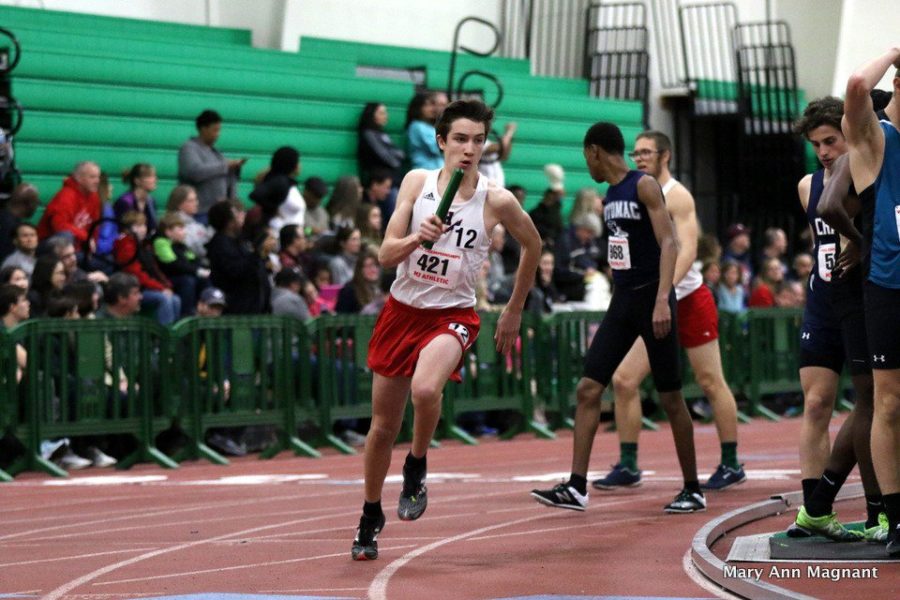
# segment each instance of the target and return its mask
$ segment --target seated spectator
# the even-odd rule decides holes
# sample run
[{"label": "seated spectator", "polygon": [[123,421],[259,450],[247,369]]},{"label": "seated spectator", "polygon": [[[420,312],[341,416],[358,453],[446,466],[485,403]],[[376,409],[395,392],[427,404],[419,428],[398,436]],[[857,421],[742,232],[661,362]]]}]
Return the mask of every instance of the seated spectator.
[{"label": "seated spectator", "polygon": [[743,312],[746,308],[747,300],[747,292],[741,281],[742,271],[741,265],[732,260],[727,260],[722,264],[720,281],[716,288],[716,297],[719,310],[721,311],[735,314]]},{"label": "seated spectator", "polygon": [[737,263],[741,268],[741,283],[745,288],[749,290],[754,271],[752,266],[751,253],[750,229],[742,224],[738,223],[730,226],[727,231],[726,236],[727,243],[722,255],[722,260],[730,260]]},{"label": "seated spectator", "polygon": [[274,274],[282,269],[278,250],[278,240],[275,236],[270,228],[266,227],[253,241],[253,248],[263,261],[271,284]]},{"label": "seated spectator", "polygon": [[563,232],[563,223],[561,209],[561,202],[565,195],[564,174],[562,167],[555,164],[547,164],[544,169],[549,185],[543,195],[540,203],[529,213],[545,245],[554,245]]},{"label": "seated spectator", "polygon": [[529,294],[526,305],[526,309],[537,314],[549,314],[553,312],[553,304],[565,302],[565,297],[557,291],[553,280],[555,261],[555,256],[552,249],[545,247],[541,253],[535,279],[535,284]]},{"label": "seated spectator", "polygon": [[41,239],[46,239],[56,234],[64,234],[70,237],[77,251],[88,241],[89,232],[92,226],[101,216],[101,201],[98,192],[100,181],[100,168],[95,162],[86,161],[77,164],[71,175],[64,180],[62,188],[47,205],[38,225],[38,234]]},{"label": "seated spectator", "polygon": [[119,234],[117,221],[113,207],[110,203],[113,193],[113,187],[106,173],[101,171],[98,189],[101,205],[101,221],[95,225],[94,238],[96,243],[88,246],[85,252],[85,258],[82,262],[92,271],[99,271],[107,275],[113,274],[115,267],[115,261],[112,255],[114,243]]},{"label": "seated spectator", "polygon": [[[262,181],[250,194],[250,198],[257,204],[261,213],[261,227],[266,226],[278,231],[286,225],[293,224],[303,228],[306,209],[306,204],[297,186],[296,178],[300,172],[300,154],[295,148],[284,146],[277,149],[272,156],[269,169]],[[245,221],[249,221],[249,215]]]},{"label": "seated spectator", "polygon": [[343,227],[354,227],[356,215],[361,202],[363,189],[357,177],[353,176],[344,176],[339,179],[329,200],[327,208],[330,218],[331,228],[335,231]]},{"label": "seated spectator", "polygon": [[52,254],[39,257],[36,263],[31,279],[31,284],[27,295],[31,305],[31,315],[36,318],[44,316],[48,298],[53,291],[61,291],[66,283],[66,275],[64,266],[62,261]]},{"label": "seated spectator", "polygon": [[274,277],[275,285],[272,292],[272,314],[289,316],[305,322],[311,319],[310,311],[305,298],[301,295],[307,280],[300,269],[296,267],[283,268]]},{"label": "seated spectator", "polygon": [[310,253],[307,239],[302,230],[296,225],[286,225],[279,231],[279,259],[282,269],[294,267],[299,267],[308,279],[314,274],[316,263],[314,256]]},{"label": "seated spectator", "polygon": [[379,314],[386,300],[380,286],[381,276],[381,270],[376,253],[367,249],[361,252],[354,268],[352,279],[339,290],[335,311],[340,314],[344,313],[355,314]]},{"label": "seated spectator", "polygon": [[363,109],[358,126],[358,133],[357,156],[360,178],[365,181],[377,170],[387,174],[398,185],[404,174],[403,165],[405,157],[404,151],[397,147],[384,129],[389,121],[389,115],[386,106],[381,103],[367,103]]},{"label": "seated spectator", "polygon": [[211,237],[208,226],[195,219],[199,208],[199,202],[194,188],[188,185],[179,185],[174,188],[169,196],[166,208],[167,214],[173,214],[179,217],[184,225],[186,234],[184,242],[188,249],[203,263],[206,256],[206,245]]},{"label": "seated spectator", "polygon": [[[0,322],[3,328],[8,331],[27,320],[30,316],[30,304],[25,290],[18,286],[9,283],[0,285]],[[27,352],[21,344],[16,344],[16,383],[21,381],[27,367]]]},{"label": "seated spectator", "polygon": [[103,304],[96,314],[97,319],[107,318],[120,319],[134,316],[141,310],[142,295],[140,282],[136,276],[130,273],[119,272],[111,276],[104,287],[103,298]]},{"label": "seated spectator", "polygon": [[100,302],[102,297],[102,289],[96,284],[87,280],[83,280],[67,284],[63,289],[64,294],[73,298],[76,303],[79,317],[83,319],[92,319],[96,318],[96,313],[100,306]]},{"label": "seated spectator", "polygon": [[323,314],[333,314],[334,305],[327,302],[322,299],[319,294],[319,290],[312,281],[307,280],[303,287],[302,294],[307,304],[311,318],[315,318]]},{"label": "seated spectator", "polygon": [[358,228],[350,226],[338,229],[335,237],[336,253],[328,262],[328,267],[331,274],[331,284],[342,286],[352,279],[355,266],[361,250],[361,235]]},{"label": "seated spectator", "polygon": [[53,254],[63,263],[66,279],[66,283],[85,279],[97,283],[103,283],[108,279],[107,275],[100,270],[87,272],[80,268],[78,262],[78,257],[73,244],[67,235],[58,235],[46,240],[45,244],[49,251]]},{"label": "seated spectator", "polygon": [[814,267],[814,262],[813,258],[809,253],[801,252],[794,257],[793,264],[790,280],[802,282],[805,286]]},{"label": "seated spectator", "polygon": [[134,275],[140,283],[142,296],[141,307],[155,312],[156,320],[162,325],[167,326],[177,321],[181,313],[181,299],[173,293],[172,284],[160,269],[151,251],[146,244],[147,229],[145,214],[135,211],[129,211],[124,214],[121,220],[123,231],[114,245],[114,256],[122,271]]},{"label": "seated spectator", "polygon": [[153,251],[160,269],[172,284],[172,289],[180,299],[181,307],[181,317],[194,315],[198,293],[206,286],[209,271],[201,267],[199,260],[187,246],[185,240],[187,235],[185,225],[180,216],[174,213],[166,213],[160,221],[157,235],[153,241]]},{"label": "seated spectator", "polygon": [[151,193],[156,190],[158,179],[155,166],[145,163],[139,163],[122,173],[122,180],[129,186],[129,190],[120,196],[113,206],[115,218],[121,221],[126,212],[135,211],[144,214],[147,223],[148,235],[152,237],[156,231],[158,222],[156,215],[156,202]]},{"label": "seated spectator", "polygon": [[761,270],[756,279],[749,301],[749,307],[753,308],[770,307],[775,306],[775,299],[774,294],[779,285],[784,279],[783,265],[778,257],[772,257],[764,260],[761,266]]},{"label": "seated spectator", "polygon": [[555,282],[560,292],[570,300],[579,301],[584,298],[586,284],[599,270],[604,258],[604,254],[599,245],[601,226],[599,217],[593,213],[584,213],[575,219],[564,235],[559,238],[554,248],[556,255],[556,269]]},{"label": "seated spectator", "polygon": [[774,306],[781,308],[799,308],[803,306],[805,302],[805,286],[798,281],[783,280],[776,286],[774,294]]},{"label": "seated spectator", "polygon": [[199,317],[217,317],[222,316],[226,305],[226,299],[224,293],[216,287],[208,287],[202,291],[197,303],[196,315]]},{"label": "seated spectator", "polygon": [[27,291],[29,287],[29,277],[24,270],[16,266],[6,266],[0,269],[0,284],[10,284],[15,285],[24,289]]},{"label": "seated spectator", "polygon": [[716,236],[709,234],[703,234],[698,238],[696,259],[702,263],[708,263],[712,262],[717,263],[722,263],[722,248]]},{"label": "seated spectator", "polygon": [[714,290],[719,283],[721,278],[721,268],[719,262],[715,261],[709,261],[702,263],[701,274],[704,284],[712,290]]},{"label": "seated spectator", "polygon": [[68,294],[65,289],[59,292],[53,292],[49,297],[47,303],[45,316],[49,318],[80,319],[80,314],[78,308],[78,302],[76,298]]},{"label": "seated spectator", "polygon": [[14,245],[16,249],[13,253],[9,254],[0,266],[0,268],[13,267],[17,267],[25,271],[29,277],[32,273],[37,259],[36,254],[38,246],[38,240],[37,229],[32,223],[22,222],[16,226],[15,230]]},{"label": "seated spectator", "polygon": [[408,154],[411,168],[415,169],[419,168],[431,170],[441,168],[443,164],[443,155],[437,143],[435,125],[439,109],[434,92],[420,92],[415,94],[408,105],[405,126]]},{"label": "seated spectator", "polygon": [[178,183],[194,186],[199,202],[199,206],[196,218],[201,223],[206,223],[206,214],[215,203],[224,198],[231,199],[236,198],[237,186],[241,168],[247,159],[226,159],[215,147],[221,132],[222,118],[215,110],[205,110],[194,120],[198,135],[186,141],[179,150],[178,161]]},{"label": "seated spectator", "polygon": [[[395,206],[397,188],[393,187],[393,179],[389,172],[381,170],[371,170],[367,177],[365,186],[362,197],[362,206],[375,205],[380,209],[386,228],[386,223],[390,218],[393,213]],[[383,227],[380,233],[385,232]]]},{"label": "seated spectator", "polygon": [[29,183],[21,183],[14,189],[6,203],[0,210],[0,262],[16,249],[13,242],[17,226],[33,216],[39,204],[39,197],[37,189]]},{"label": "seated spectator", "polygon": [[305,222],[308,237],[317,237],[323,233],[330,230],[329,219],[328,213],[322,205],[323,200],[328,193],[328,186],[320,177],[310,177],[305,181],[304,188],[302,195],[306,205]]},{"label": "seated spectator", "polygon": [[210,265],[210,280],[212,284],[222,290],[226,297],[225,313],[230,314],[261,314],[269,312],[270,300],[270,286],[265,263],[249,244],[239,238],[245,214],[240,204],[235,201],[221,201],[212,206],[209,213],[209,222],[215,233],[206,247]]},{"label": "seated spectator", "polygon": [[507,236],[506,231],[502,224],[497,224],[491,233],[487,259],[487,271],[485,275],[485,300],[491,304],[504,304],[509,300],[512,289],[513,275],[506,271],[501,254]]},{"label": "seated spectator", "polygon": [[783,275],[787,275],[788,268],[784,258],[787,250],[787,236],[783,229],[773,227],[765,230],[763,236],[763,248],[759,258],[758,265],[761,271],[763,265],[768,259],[773,258],[777,259],[781,265]]},{"label": "seated spectator", "polygon": [[355,221],[360,232],[362,245],[373,250],[377,253],[383,241],[383,226],[382,212],[378,205],[363,203],[359,207]]},{"label": "seated spectator", "polygon": [[576,192],[573,206],[569,216],[570,224],[583,215],[588,214],[596,214],[601,221],[602,226],[603,210],[602,200],[595,188],[581,188]]}]

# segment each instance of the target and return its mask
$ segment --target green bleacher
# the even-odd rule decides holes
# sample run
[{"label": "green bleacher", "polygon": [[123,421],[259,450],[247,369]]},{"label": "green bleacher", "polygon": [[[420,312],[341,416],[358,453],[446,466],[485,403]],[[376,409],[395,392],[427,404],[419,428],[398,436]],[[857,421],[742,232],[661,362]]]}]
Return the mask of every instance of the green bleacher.
[{"label": "green bleacher", "polygon": [[[249,31],[0,6],[0,21],[17,35],[22,46],[21,62],[13,75],[13,94],[25,109],[24,123],[16,138],[16,161],[25,179],[38,185],[44,203],[52,196],[77,160],[96,160],[115,183],[120,173],[137,161],[155,164],[160,178],[156,199],[162,205],[176,182],[178,147],[195,133],[193,118],[207,107],[220,111],[225,121],[218,147],[227,157],[247,157],[238,194],[246,200],[254,175],[266,167],[272,152],[280,145],[295,145],[302,153],[302,178],[315,175],[332,182],[343,175],[356,173],[356,126],[364,102],[385,102],[391,117],[387,130],[402,147],[405,106],[415,91],[412,83],[393,79],[356,76],[358,67],[424,68],[429,87],[446,87],[450,56],[448,52],[304,37],[298,53],[251,48]],[[521,184],[528,192],[527,207],[536,205],[546,185],[542,165],[553,162],[566,168],[569,201],[579,187],[595,186],[585,168],[580,143],[587,126],[600,119],[619,123],[628,141],[640,130],[641,104],[588,97],[586,81],[532,76],[528,60],[461,55],[457,64],[457,78],[470,68],[490,72],[501,80],[505,93],[495,126],[499,131],[511,119],[520,125],[511,157],[505,165],[507,184]],[[488,102],[496,97],[490,82],[473,76],[466,84],[469,89],[483,88]]]}]

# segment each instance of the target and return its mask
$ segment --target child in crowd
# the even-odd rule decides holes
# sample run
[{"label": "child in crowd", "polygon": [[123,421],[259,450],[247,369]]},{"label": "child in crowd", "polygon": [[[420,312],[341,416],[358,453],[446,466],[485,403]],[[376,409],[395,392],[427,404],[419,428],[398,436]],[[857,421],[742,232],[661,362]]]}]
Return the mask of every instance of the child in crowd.
[{"label": "child in crowd", "polygon": [[196,255],[185,243],[187,233],[184,220],[178,213],[166,213],[160,221],[157,234],[153,242],[153,251],[162,273],[171,281],[173,289],[181,301],[181,317],[195,315],[198,294],[208,285],[209,270],[202,268]]}]

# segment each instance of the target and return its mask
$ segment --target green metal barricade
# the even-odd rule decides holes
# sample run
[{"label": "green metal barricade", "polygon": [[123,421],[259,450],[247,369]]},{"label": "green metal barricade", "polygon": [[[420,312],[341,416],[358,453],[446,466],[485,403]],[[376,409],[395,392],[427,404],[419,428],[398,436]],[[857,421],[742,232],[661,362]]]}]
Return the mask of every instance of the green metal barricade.
[{"label": "green metal barricade", "polygon": [[441,434],[445,437],[453,437],[470,444],[475,444],[476,440],[457,424],[457,420],[462,413],[478,411],[511,410],[519,415],[517,422],[502,434],[505,439],[525,431],[531,431],[542,437],[553,439],[556,435],[534,419],[534,401],[538,387],[536,376],[537,369],[547,367],[540,364],[536,342],[538,338],[537,330],[541,324],[541,320],[530,314],[523,314],[519,338],[508,356],[497,352],[494,336],[500,313],[483,311],[480,315],[480,332],[475,342],[463,358],[462,383],[449,382],[444,388],[443,415]]},{"label": "green metal barricade", "polygon": [[761,404],[762,395],[776,393],[797,392],[801,390],[798,376],[799,330],[802,319],[802,309],[771,308],[749,309],[748,314],[748,353],[750,369],[748,393],[751,415],[756,416],[763,416],[772,420],[778,420],[778,416]]},{"label": "green metal barricade", "polygon": [[[15,431],[19,415],[18,408],[17,364],[15,357],[15,345],[4,330],[0,329],[0,437]],[[12,481],[12,477],[0,467],[0,482],[7,482]]]},{"label": "green metal barricade", "polygon": [[227,460],[205,444],[206,433],[210,428],[256,426],[274,426],[278,441],[263,451],[263,457],[269,457],[284,449],[291,449],[300,454],[319,456],[317,451],[296,438],[297,412],[303,405],[298,405],[295,378],[304,376],[304,364],[308,366],[308,353],[305,334],[300,325],[285,317],[261,315],[209,318],[196,317],[180,321],[172,329],[175,364],[175,379],[182,391],[178,411],[179,420],[192,441],[176,458],[205,458],[217,464],[228,464]]},{"label": "green metal barricade", "polygon": [[317,375],[316,398],[320,413],[319,422],[323,432],[324,441],[346,454],[355,454],[355,450],[333,434],[332,428],[337,420],[371,418],[372,374],[367,365],[368,346],[376,320],[376,316],[362,315],[328,315],[319,317],[315,323],[315,343],[312,354]]},{"label": "green metal barricade", "polygon": [[10,331],[11,341],[22,345],[27,352],[27,367],[20,385],[19,396],[24,404],[23,416],[16,425],[15,434],[26,446],[26,453],[8,469],[13,473],[28,470],[42,470],[56,476],[66,476],[66,472],[40,455],[41,440],[67,436],[127,434],[137,440],[137,449],[119,461],[117,467],[126,468],[139,461],[152,461],[172,469],[178,465],[154,446],[156,434],[171,425],[168,330],[149,320],[133,318],[118,320],[40,320],[27,322]]},{"label": "green metal barricade", "polygon": [[552,369],[554,376],[548,383],[547,378],[538,378],[546,384],[543,392],[548,408],[552,405],[555,409],[551,419],[552,428],[571,428],[575,425],[572,417],[576,401],[575,393],[577,384],[583,373],[584,358],[594,335],[605,313],[590,311],[574,311],[555,314],[545,321],[544,341],[554,354],[544,368]]}]

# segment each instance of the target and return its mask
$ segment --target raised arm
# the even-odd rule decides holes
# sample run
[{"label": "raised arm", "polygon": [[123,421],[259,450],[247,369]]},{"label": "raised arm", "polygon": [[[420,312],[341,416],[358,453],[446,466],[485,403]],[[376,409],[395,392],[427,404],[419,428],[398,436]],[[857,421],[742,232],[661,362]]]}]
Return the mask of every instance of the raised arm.
[{"label": "raised arm", "polygon": [[660,266],[660,277],[655,305],[653,313],[653,328],[656,338],[664,338],[671,329],[671,321],[672,317],[668,302],[673,282],[678,244],[672,220],[666,208],[662,192],[658,183],[653,177],[643,176],[638,183],[638,198],[646,207],[649,215],[656,239],[661,251]]},{"label": "raised arm", "polygon": [[863,65],[852,74],[847,83],[842,129],[851,150],[850,165],[853,182],[858,190],[864,189],[873,183],[881,168],[885,139],[872,108],[872,102],[869,94],[892,65],[900,67],[900,48],[895,47]]}]

